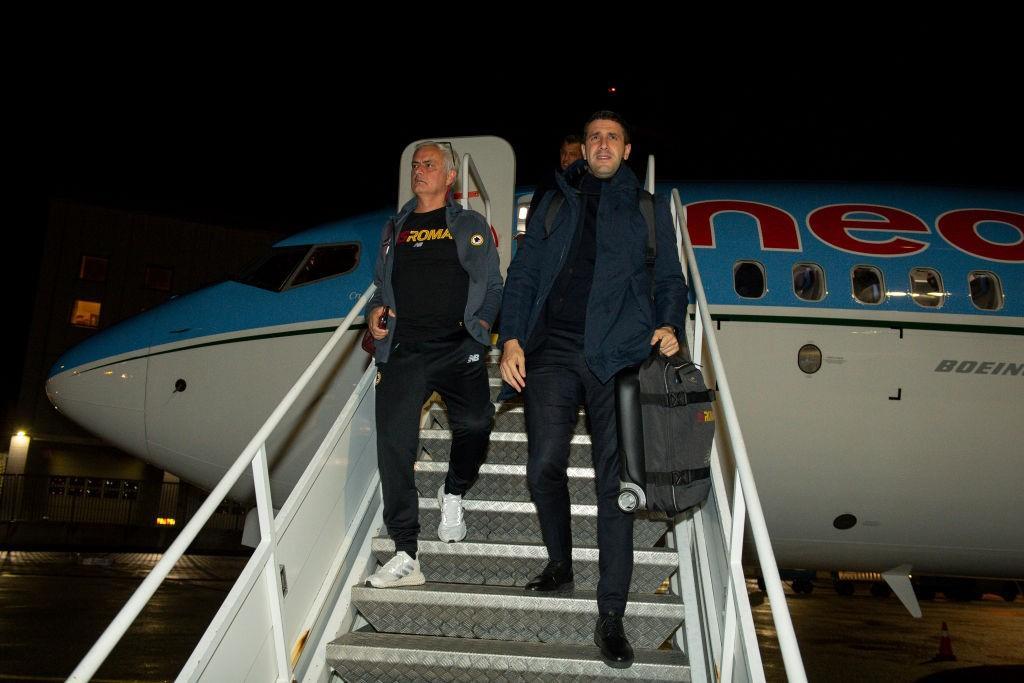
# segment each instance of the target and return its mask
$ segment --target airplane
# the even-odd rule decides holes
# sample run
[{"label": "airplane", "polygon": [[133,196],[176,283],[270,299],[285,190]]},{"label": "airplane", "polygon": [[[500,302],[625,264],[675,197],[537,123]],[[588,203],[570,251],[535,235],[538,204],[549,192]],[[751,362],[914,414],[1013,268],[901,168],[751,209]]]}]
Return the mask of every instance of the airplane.
[{"label": "airplane", "polygon": [[[658,183],[657,194],[679,193],[730,380],[779,566],[876,572],[906,565],[916,574],[1019,579],[1024,575],[1024,530],[1015,513],[1024,484],[1024,469],[1017,460],[1024,434],[1020,418],[1024,395],[1024,195],[1007,191],[877,185],[730,183]],[[381,227],[391,212],[379,211],[300,233],[277,243],[259,266],[236,279],[186,295],[101,332],[59,358],[47,381],[47,396],[61,412],[111,443],[200,487],[212,488],[371,280]],[[283,501],[370,360],[357,343],[366,325],[356,325],[331,359],[333,371],[302,397],[268,446],[273,501]],[[229,495],[241,503],[252,500],[252,481],[244,476]],[[528,188],[516,192],[515,215],[521,218],[531,195]]]}]

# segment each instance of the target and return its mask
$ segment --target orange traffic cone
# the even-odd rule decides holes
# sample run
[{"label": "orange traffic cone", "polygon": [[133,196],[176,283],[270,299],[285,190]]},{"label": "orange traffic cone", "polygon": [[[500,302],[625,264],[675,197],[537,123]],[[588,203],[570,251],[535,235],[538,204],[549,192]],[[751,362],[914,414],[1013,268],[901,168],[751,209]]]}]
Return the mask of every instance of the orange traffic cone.
[{"label": "orange traffic cone", "polygon": [[953,653],[951,640],[946,622],[942,622],[942,626],[940,634],[939,650],[937,655],[931,660],[932,662],[951,661],[956,661],[956,657]]}]

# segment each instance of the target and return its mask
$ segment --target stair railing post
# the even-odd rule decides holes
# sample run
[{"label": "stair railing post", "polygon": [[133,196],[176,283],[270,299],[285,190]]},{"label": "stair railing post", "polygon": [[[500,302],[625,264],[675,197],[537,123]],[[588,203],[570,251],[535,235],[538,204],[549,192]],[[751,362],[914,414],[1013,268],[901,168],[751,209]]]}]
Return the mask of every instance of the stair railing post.
[{"label": "stair railing post", "polygon": [[264,568],[264,580],[274,637],[274,655],[278,682],[285,682],[289,680],[290,670],[284,632],[283,615],[283,594],[277,559],[277,543],[266,453],[266,442],[260,446],[252,465],[261,537],[260,544],[269,546],[269,557]]}]

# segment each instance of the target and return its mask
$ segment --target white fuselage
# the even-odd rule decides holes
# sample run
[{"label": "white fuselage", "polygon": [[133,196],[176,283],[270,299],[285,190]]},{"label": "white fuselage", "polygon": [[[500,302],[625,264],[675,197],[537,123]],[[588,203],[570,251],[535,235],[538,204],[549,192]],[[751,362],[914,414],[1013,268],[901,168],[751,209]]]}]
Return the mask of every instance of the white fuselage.
[{"label": "white fuselage", "polygon": [[[1024,360],[1024,336],[845,325],[840,322],[803,324],[792,319],[785,322],[722,321],[717,337],[779,564],[786,567],[880,570],[907,563],[922,573],[1018,577],[1024,574],[1024,531],[1018,515],[1024,472],[1019,461],[1024,435],[1024,373],[995,375],[936,371],[945,359],[1009,362]],[[820,347],[824,361],[818,373],[804,374],[797,365],[797,351],[806,343]],[[832,525],[836,516],[855,515],[857,524],[845,531]]]}]

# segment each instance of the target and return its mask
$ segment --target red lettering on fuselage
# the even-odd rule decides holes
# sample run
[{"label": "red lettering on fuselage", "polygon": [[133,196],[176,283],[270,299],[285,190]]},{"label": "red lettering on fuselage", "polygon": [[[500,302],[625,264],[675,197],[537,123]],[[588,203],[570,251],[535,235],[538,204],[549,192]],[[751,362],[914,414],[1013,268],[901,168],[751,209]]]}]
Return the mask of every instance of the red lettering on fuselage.
[{"label": "red lettering on fuselage", "polygon": [[[818,208],[808,215],[807,222],[809,230],[822,241],[840,250],[852,253],[886,257],[910,255],[922,251],[928,247],[928,242],[894,236],[882,241],[864,240],[851,235],[849,231],[854,230],[905,233],[929,233],[929,228],[921,219],[911,213],[892,207],[862,204],[837,204]],[[853,218],[850,214],[869,214],[877,218]]]},{"label": "red lettering on fuselage", "polygon": [[796,221],[790,214],[774,206],[750,201],[732,200],[708,200],[686,205],[687,228],[693,247],[715,247],[713,220],[718,214],[728,212],[742,213],[751,216],[757,223],[762,250],[801,251],[800,237]]},{"label": "red lettering on fuselage", "polygon": [[[917,215],[895,207],[867,204],[837,204],[817,208],[806,217],[807,228],[820,240],[831,247],[850,253],[870,256],[895,257],[916,254],[928,248],[929,242],[912,238],[881,233],[930,234],[930,227]],[[992,209],[957,209],[936,218],[936,231],[955,248],[977,258],[1006,263],[1024,263],[1024,214]],[[724,199],[695,202],[685,206],[688,232],[694,247],[714,248],[716,244],[714,221],[718,214],[731,212],[744,214],[752,218],[758,229],[762,250],[802,251],[800,231],[792,215],[775,206],[750,201]],[[979,234],[978,226],[985,222],[1005,224],[1017,230],[1020,238],[1012,243],[993,242]],[[853,235],[852,231],[873,231],[888,239],[870,240]]]},{"label": "red lettering on fuselage", "polygon": [[[999,262],[1016,263],[1024,262],[1024,214],[988,209],[961,209],[945,213],[937,219],[936,228],[940,235],[956,248],[972,255]],[[1015,243],[997,243],[989,241],[980,235],[977,228],[983,222],[996,222],[1011,226],[1021,234]]]}]

